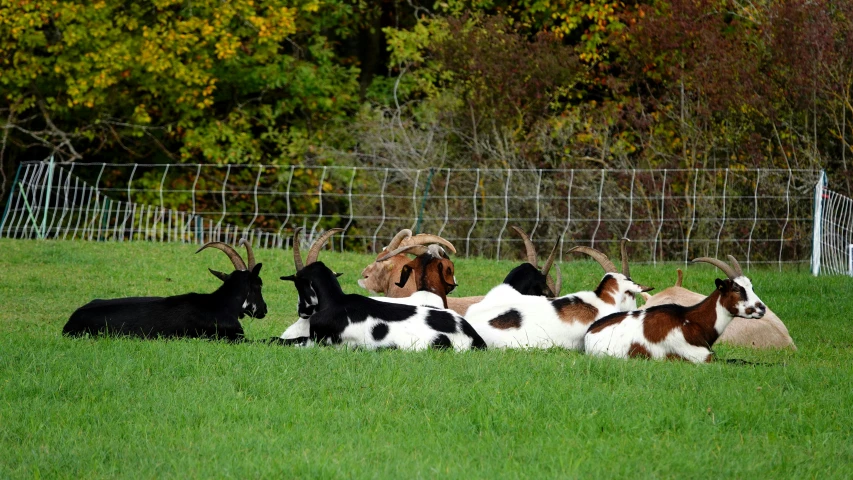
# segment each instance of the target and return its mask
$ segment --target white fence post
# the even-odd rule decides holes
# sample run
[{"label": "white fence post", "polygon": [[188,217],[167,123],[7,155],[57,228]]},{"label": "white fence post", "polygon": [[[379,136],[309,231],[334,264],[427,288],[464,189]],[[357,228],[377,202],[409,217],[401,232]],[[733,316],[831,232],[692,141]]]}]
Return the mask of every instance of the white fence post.
[{"label": "white fence post", "polygon": [[827,184],[827,178],[825,173],[822,169],[817,183],[815,186],[813,224],[813,234],[811,268],[811,272],[814,277],[820,274],[821,251],[822,225],[824,190]]}]

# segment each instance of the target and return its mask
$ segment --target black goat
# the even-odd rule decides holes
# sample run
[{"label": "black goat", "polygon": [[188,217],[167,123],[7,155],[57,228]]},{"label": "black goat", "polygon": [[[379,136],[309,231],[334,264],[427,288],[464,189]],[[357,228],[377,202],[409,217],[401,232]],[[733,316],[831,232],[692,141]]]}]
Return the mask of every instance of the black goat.
[{"label": "black goat", "polygon": [[241,340],[244,334],[239,318],[248,315],[257,318],[264,318],[267,308],[261,293],[262,281],[259,275],[262,264],[255,264],[254,255],[248,242],[242,239],[239,243],[247,248],[248,267],[237,252],[229,245],[219,242],[210,242],[198,249],[197,253],[209,247],[218,249],[227,254],[236,269],[230,274],[209,270],[224,283],[215,292],[207,294],[193,293],[167,297],[132,297],[106,300],[96,299],[77,309],[63,328],[63,334],[73,336],[88,334],[95,335],[129,335],[147,338],[166,337],[199,337]]}]

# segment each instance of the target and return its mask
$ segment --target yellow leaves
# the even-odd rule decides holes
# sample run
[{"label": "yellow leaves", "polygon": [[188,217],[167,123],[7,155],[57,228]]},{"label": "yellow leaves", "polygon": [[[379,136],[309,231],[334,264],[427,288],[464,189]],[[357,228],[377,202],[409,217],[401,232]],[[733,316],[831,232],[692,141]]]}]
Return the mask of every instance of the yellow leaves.
[{"label": "yellow leaves", "polygon": [[303,10],[309,12],[314,13],[318,11],[319,11],[321,3],[318,1],[312,1],[302,6]]},{"label": "yellow leaves", "polygon": [[215,45],[216,55],[218,59],[228,59],[234,57],[240,45],[239,39],[234,38],[229,32]]}]

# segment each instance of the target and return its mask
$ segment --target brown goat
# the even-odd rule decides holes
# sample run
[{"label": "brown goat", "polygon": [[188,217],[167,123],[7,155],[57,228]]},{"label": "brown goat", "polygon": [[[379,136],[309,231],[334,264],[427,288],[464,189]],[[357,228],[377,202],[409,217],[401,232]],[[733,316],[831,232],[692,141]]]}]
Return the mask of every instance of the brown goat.
[{"label": "brown goat", "polygon": [[452,243],[436,235],[424,234],[412,235],[411,229],[403,229],[395,235],[387,247],[380,252],[375,260],[362,271],[362,278],[358,280],[358,285],[374,293],[381,293],[388,297],[407,297],[417,291],[418,287],[414,282],[410,283],[404,282],[402,287],[397,285],[404,266],[411,262],[409,255],[420,255],[426,253],[430,246],[434,245],[432,252],[436,253],[442,249],[439,245],[455,254],[456,250]]}]

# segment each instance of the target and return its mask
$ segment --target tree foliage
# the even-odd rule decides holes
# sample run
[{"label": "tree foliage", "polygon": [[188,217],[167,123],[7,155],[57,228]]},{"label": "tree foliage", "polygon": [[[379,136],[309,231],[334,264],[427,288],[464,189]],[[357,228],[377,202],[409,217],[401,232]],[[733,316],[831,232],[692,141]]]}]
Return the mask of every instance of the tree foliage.
[{"label": "tree foliage", "polygon": [[0,0],[0,116],[3,120],[0,168],[4,190],[17,161],[53,156],[61,161],[246,163],[250,164],[355,163],[409,166],[604,166],[608,167],[755,166],[826,168],[849,175],[853,113],[853,5],[841,0],[742,1],[648,0],[625,2],[606,0],[468,0],[418,1],[312,0],[156,1],[139,3],[107,0],[93,2]]}]

